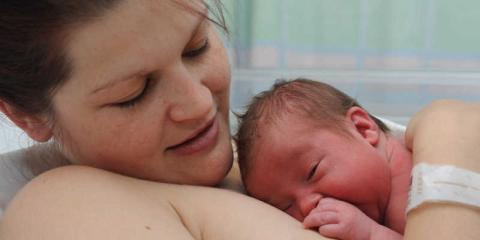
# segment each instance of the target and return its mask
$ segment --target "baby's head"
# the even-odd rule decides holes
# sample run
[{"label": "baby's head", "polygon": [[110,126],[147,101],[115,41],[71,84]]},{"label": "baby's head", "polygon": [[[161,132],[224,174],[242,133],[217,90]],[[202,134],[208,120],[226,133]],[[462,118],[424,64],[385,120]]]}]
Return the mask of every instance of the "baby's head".
[{"label": "baby's head", "polygon": [[247,111],[240,118],[239,130],[236,136],[240,168],[245,186],[249,194],[285,211],[301,221],[317,204],[322,197],[333,197],[354,204],[372,218],[380,218],[388,201],[390,186],[389,165],[384,151],[385,132],[389,131],[385,125],[366,111],[351,97],[327,84],[306,79],[298,79],[291,81],[279,81],[269,90],[261,93],[254,98]]}]

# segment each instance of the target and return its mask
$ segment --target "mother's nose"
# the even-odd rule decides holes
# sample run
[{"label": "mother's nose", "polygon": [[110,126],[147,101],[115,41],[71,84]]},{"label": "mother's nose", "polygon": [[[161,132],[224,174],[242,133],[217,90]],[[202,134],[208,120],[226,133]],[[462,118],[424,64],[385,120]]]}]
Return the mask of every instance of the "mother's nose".
[{"label": "mother's nose", "polygon": [[168,102],[170,103],[169,114],[170,119],[176,122],[180,122],[192,120],[200,120],[209,116],[210,112],[214,111],[215,105],[212,93],[208,87],[202,83],[202,80],[198,78],[184,68],[179,68],[173,75],[171,83],[173,86],[169,89],[173,90],[169,94]]}]

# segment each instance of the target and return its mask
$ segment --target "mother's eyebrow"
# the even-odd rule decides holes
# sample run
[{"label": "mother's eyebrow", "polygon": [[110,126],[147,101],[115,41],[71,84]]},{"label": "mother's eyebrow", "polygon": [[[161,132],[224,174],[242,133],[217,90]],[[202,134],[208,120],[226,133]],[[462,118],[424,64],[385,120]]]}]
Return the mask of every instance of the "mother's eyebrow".
[{"label": "mother's eyebrow", "polygon": [[125,77],[118,78],[114,78],[96,88],[92,91],[91,91],[90,95],[93,95],[99,92],[112,87],[120,82],[136,79],[145,75],[147,75],[142,71],[137,71],[133,74],[130,74]]},{"label": "mother's eyebrow", "polygon": [[[135,73],[127,75],[126,77],[116,78],[112,79],[96,88],[90,93],[92,95],[111,87],[115,85],[119,82],[121,82],[133,79],[146,75],[147,74],[142,71],[136,71]],[[206,29],[209,25],[210,21],[206,17],[202,17],[202,20],[197,23],[191,32],[191,34],[188,39],[190,39],[194,38],[200,31]]]},{"label": "mother's eyebrow", "polygon": [[201,30],[204,30],[208,27],[210,22],[206,17],[202,17],[203,19],[197,23],[197,24],[194,28],[190,35],[189,39],[193,39]]}]

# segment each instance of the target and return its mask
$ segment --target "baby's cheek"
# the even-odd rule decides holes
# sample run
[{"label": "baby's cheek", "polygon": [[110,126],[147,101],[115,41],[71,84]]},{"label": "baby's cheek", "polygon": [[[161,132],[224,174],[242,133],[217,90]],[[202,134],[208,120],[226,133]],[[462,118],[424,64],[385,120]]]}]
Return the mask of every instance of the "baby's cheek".
[{"label": "baby's cheek", "polygon": [[289,215],[296,219],[297,220],[301,222],[303,222],[304,218],[305,218],[301,213],[296,207],[293,206],[284,211],[285,212]]}]

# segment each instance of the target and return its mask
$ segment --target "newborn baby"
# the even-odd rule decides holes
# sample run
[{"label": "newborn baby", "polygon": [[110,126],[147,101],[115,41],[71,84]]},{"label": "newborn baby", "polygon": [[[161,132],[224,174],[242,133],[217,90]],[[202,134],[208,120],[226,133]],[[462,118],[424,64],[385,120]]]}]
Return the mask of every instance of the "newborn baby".
[{"label": "newborn baby", "polygon": [[240,117],[239,131],[236,136],[241,173],[247,192],[252,196],[273,205],[302,222],[305,227],[315,229],[325,236],[343,240],[380,239],[402,239],[406,221],[406,210],[412,164],[411,154],[400,139],[393,137],[384,123],[372,116],[353,99],[342,92],[324,83],[305,79],[277,82],[271,90],[263,92],[254,98],[246,113]]}]

